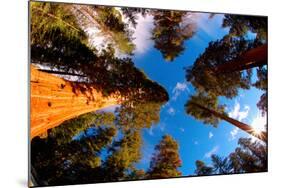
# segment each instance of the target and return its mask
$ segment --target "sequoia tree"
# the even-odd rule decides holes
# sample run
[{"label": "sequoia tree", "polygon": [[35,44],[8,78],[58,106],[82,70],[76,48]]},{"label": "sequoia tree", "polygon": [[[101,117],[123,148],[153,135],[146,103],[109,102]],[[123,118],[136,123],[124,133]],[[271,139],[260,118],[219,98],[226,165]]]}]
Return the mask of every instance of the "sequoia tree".
[{"label": "sequoia tree", "polygon": [[[32,131],[31,138],[41,134],[67,120],[79,115],[117,104],[121,104],[125,101],[130,103],[131,108],[133,103],[155,103],[161,105],[168,100],[168,95],[164,88],[152,81],[141,71],[136,68],[130,58],[118,58],[114,56],[114,51],[113,46],[97,54],[95,48],[89,47],[85,37],[85,32],[78,27],[82,24],[76,20],[77,15],[73,11],[76,7],[63,6],[59,4],[42,3],[34,2],[31,8],[31,62],[37,66],[31,66],[31,125]],[[105,17],[103,21],[114,19],[116,15],[113,9],[106,9],[99,7],[85,7],[83,6],[77,9],[83,9],[84,13],[91,10],[97,11]],[[109,25],[117,30],[126,27],[121,25],[112,26],[109,21]],[[40,20],[45,24],[40,24]],[[64,14],[67,15],[65,19]]]},{"label": "sequoia tree", "polygon": [[147,172],[147,178],[153,178],[151,179],[158,178],[169,178],[181,176],[181,172],[177,169],[181,166],[181,161],[178,153],[179,147],[177,143],[172,137],[168,135],[164,135],[161,140],[159,144],[155,147],[155,153],[154,153],[150,163],[150,166]]}]

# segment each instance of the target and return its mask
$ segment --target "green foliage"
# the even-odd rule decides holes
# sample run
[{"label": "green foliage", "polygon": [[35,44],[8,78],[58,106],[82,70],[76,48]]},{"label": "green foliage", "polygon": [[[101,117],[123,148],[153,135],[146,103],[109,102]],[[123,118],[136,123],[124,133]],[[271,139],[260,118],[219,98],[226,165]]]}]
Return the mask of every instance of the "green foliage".
[{"label": "green foliage", "polygon": [[200,108],[197,104],[201,105],[208,109],[210,109],[219,113],[224,114],[225,114],[224,110],[226,106],[220,105],[219,106],[218,98],[215,96],[210,94],[204,93],[198,93],[194,95],[190,97],[190,98],[185,105],[185,109],[186,113],[192,116],[201,121],[205,124],[210,124],[214,126],[215,127],[217,127],[220,121],[220,118],[218,117],[209,110],[204,109]]},{"label": "green foliage", "polygon": [[111,181],[122,180],[127,177],[127,173],[129,169],[133,170],[134,168],[134,164],[138,162],[141,158],[141,151],[142,141],[141,132],[139,131],[128,131],[124,133],[124,138],[120,141],[116,141],[113,145],[113,146],[110,151],[111,155],[108,157],[103,165],[103,170],[105,171],[104,176],[104,181]]},{"label": "green foliage", "polygon": [[246,35],[249,31],[257,34],[257,38],[261,40],[267,40],[267,28],[268,24],[267,17],[258,17],[241,15],[237,15],[225,14],[225,15],[222,26],[225,27],[230,27],[230,29],[229,34],[232,36],[242,36]]},{"label": "green foliage", "polygon": [[152,38],[154,41],[154,47],[159,50],[162,54],[164,59],[168,61],[172,61],[178,56],[185,50],[184,41],[190,39],[194,35],[195,31],[195,24],[191,22],[184,22],[184,17],[188,14],[187,12],[179,11],[156,10],[151,13],[154,17],[154,28],[152,32]]},{"label": "green foliage", "polygon": [[52,3],[36,2],[31,2],[31,45],[40,45],[45,46],[50,45],[49,43],[55,38],[60,38],[60,35],[58,35],[58,31],[65,37],[70,40],[73,39],[78,39],[82,41],[86,39],[86,36],[83,30],[80,29],[75,18],[71,13],[70,9],[70,5],[65,5]]},{"label": "green foliage", "polygon": [[209,166],[206,166],[204,162],[199,160],[198,160],[195,162],[196,166],[195,174],[200,176],[201,175],[211,175],[213,172],[213,168]]},{"label": "green foliage", "polygon": [[249,89],[251,85],[251,77],[252,73],[251,70],[243,71],[237,71],[224,73],[216,71],[218,66],[228,62],[235,59],[244,52],[252,48],[256,45],[254,41],[247,41],[241,38],[232,38],[226,37],[221,40],[218,40],[214,42],[210,42],[208,47],[205,49],[204,53],[199,56],[196,60],[192,67],[186,68],[186,80],[192,83],[193,86],[200,91],[210,92],[218,96],[224,96],[230,99],[237,96],[239,88],[245,89]]},{"label": "green foliage", "polygon": [[168,178],[181,176],[181,172],[177,168],[181,166],[181,162],[178,151],[179,147],[177,143],[171,136],[167,135],[165,135],[160,142],[155,148],[155,152],[151,160],[149,170],[148,168],[147,177],[150,178]]},{"label": "green foliage", "polygon": [[65,121],[59,126],[50,130],[48,134],[49,137],[54,137],[58,143],[59,145],[68,143],[72,141],[73,137],[86,130],[89,128],[94,127],[102,126],[111,127],[115,127],[114,123],[115,117],[113,113],[97,113],[89,112],[91,113],[84,114],[73,119]]},{"label": "green foliage", "polygon": [[118,118],[117,116],[119,126],[124,130],[131,130],[135,129],[138,130],[144,128],[150,128],[152,124],[156,124],[158,123],[160,119],[159,115],[161,107],[161,104],[157,103],[140,103],[133,105],[129,106],[128,104],[124,104],[117,110],[118,112]]}]

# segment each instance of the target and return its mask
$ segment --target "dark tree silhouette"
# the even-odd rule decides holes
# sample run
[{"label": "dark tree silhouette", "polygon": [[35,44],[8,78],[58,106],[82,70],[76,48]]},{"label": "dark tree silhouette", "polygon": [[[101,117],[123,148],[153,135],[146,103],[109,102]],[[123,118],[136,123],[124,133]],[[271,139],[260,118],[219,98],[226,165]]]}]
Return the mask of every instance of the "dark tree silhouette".
[{"label": "dark tree silhouette", "polygon": [[112,138],[116,135],[116,129],[113,127],[103,128],[98,126],[93,133],[86,131],[83,132],[85,133],[78,138],[67,143],[61,143],[57,142],[57,138],[53,135],[43,139],[36,137],[32,140],[31,145],[31,163],[34,173],[39,180],[38,185],[60,185],[67,184],[80,183],[87,182],[87,176],[83,176],[84,172],[85,171],[99,167],[101,162],[100,155],[101,150],[112,142]]},{"label": "dark tree silhouette", "polygon": [[257,107],[261,110],[263,117],[267,112],[268,108],[267,107],[268,105],[267,100],[268,96],[267,92],[268,86],[267,87],[268,78],[267,71],[267,67],[262,67],[258,69],[257,70],[257,81],[252,85],[259,89],[263,90],[264,92],[261,96],[259,102],[257,103]]},{"label": "dark tree silhouette", "polygon": [[121,9],[123,14],[128,20],[132,25],[135,29],[137,25],[137,21],[138,17],[137,19],[138,14],[143,16],[144,17],[151,12],[149,9],[141,8],[124,7],[123,7]]},{"label": "dark tree silhouette", "polygon": [[177,177],[181,175],[181,173],[178,169],[181,165],[181,161],[178,152],[179,147],[177,143],[171,136],[167,135],[165,135],[160,142],[155,148],[155,152],[151,160],[149,169],[148,169],[147,173],[147,177],[150,178],[166,178]]},{"label": "dark tree silhouette", "polygon": [[224,158],[217,155],[212,155],[211,158],[212,159],[213,173],[218,174],[228,174],[232,173],[232,164],[229,158],[226,157]]},{"label": "dark tree silhouette", "polygon": [[235,151],[230,154],[229,157],[232,163],[234,172],[236,173],[253,172],[266,172],[268,167],[267,158],[267,145],[258,141],[254,141],[250,138],[240,138],[238,143],[240,146],[235,149]]},{"label": "dark tree silhouette", "polygon": [[200,160],[198,160],[195,162],[196,166],[195,174],[200,176],[201,175],[211,175],[213,172],[213,168],[209,166],[206,166],[204,162]]}]

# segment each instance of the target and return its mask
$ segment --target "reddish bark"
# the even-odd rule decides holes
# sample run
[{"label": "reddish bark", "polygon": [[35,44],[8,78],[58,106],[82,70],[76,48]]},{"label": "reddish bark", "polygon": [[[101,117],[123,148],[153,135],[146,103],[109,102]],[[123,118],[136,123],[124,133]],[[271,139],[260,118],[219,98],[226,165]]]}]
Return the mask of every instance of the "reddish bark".
[{"label": "reddish bark", "polygon": [[78,116],[82,114],[98,110],[109,106],[116,105],[121,103],[120,97],[116,95],[112,95],[108,97],[104,97],[101,92],[97,91],[94,87],[87,86],[84,84],[71,82],[48,73],[42,72],[37,70],[35,66],[31,65],[31,77],[30,90],[31,103],[30,107],[31,111],[30,118],[30,138],[32,139],[36,136],[40,136],[45,134],[47,130],[58,126],[63,122]]},{"label": "reddish bark", "polygon": [[250,69],[256,67],[257,67],[268,64],[267,63],[268,53],[268,46],[269,45],[265,44],[258,47],[252,49],[244,53],[233,61],[227,62],[217,66],[215,70],[216,73],[225,73],[239,71]]}]

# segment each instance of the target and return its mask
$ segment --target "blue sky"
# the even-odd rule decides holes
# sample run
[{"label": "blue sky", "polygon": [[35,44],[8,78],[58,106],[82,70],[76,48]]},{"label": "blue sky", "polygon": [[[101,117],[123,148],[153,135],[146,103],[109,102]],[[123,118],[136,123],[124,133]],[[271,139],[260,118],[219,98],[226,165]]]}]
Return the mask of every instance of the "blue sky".
[{"label": "blue sky", "polygon": [[[161,54],[157,49],[153,48],[153,43],[147,38],[138,39],[137,42],[141,42],[141,44],[135,44],[143,49],[133,57],[136,66],[144,71],[150,79],[156,81],[164,87],[168,91],[170,98],[167,104],[162,107],[160,115],[160,122],[149,129],[143,130],[143,145],[142,149],[143,155],[142,159],[136,166],[139,168],[148,169],[149,162],[155,146],[161,139],[164,134],[170,134],[178,143],[180,148],[179,151],[182,162],[181,170],[184,176],[193,174],[195,169],[195,162],[197,159],[210,163],[210,154],[217,154],[225,157],[237,147],[237,142],[240,137],[248,137],[248,135],[234,128],[232,125],[222,121],[216,129],[210,125],[205,125],[192,117],[187,115],[184,110],[184,105],[189,97],[194,91],[191,85],[185,81],[185,72],[183,68],[192,65],[198,55],[204,51],[210,41],[216,40],[221,38],[228,33],[228,29],[221,26],[223,15],[216,15],[213,19],[208,19],[209,14],[200,14],[197,23],[197,32],[193,38],[185,42],[186,49],[183,54],[178,57],[172,62],[167,62],[163,59]],[[240,90],[239,96],[232,100],[228,100],[224,98],[220,98],[220,102],[227,105],[227,111],[231,117],[250,124],[256,119],[259,113],[256,104],[262,92],[252,87],[250,90]],[[147,18],[141,21],[140,26],[141,31],[137,31],[142,34],[135,37],[149,37],[149,28],[144,25],[151,26],[151,18]],[[257,124],[265,119],[260,118]]]}]

